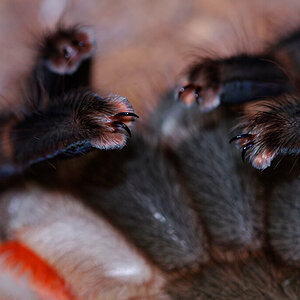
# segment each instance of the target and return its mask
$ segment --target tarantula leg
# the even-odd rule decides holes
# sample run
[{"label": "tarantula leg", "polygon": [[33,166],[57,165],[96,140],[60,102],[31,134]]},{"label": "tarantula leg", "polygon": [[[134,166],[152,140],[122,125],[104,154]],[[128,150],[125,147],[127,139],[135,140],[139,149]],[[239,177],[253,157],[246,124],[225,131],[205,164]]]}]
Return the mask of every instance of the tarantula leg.
[{"label": "tarantula leg", "polygon": [[94,148],[103,149],[120,148],[124,146],[127,139],[127,135],[132,135],[129,128],[138,116],[134,112],[132,107],[126,98],[118,96],[112,96],[103,98],[90,91],[87,90],[68,93],[62,98],[55,99],[43,110],[18,118],[12,118],[6,121],[3,125],[1,150],[2,154],[0,168],[5,168],[9,165],[21,170],[30,165],[37,162],[59,156],[72,156],[86,153],[90,151]]},{"label": "tarantula leg", "polygon": [[218,60],[207,59],[192,66],[188,71],[187,79],[184,80],[185,84],[177,90],[177,98],[184,102],[187,106],[195,102],[199,104],[201,111],[210,111],[221,104],[226,105],[242,104],[242,103],[267,97],[280,95],[280,94],[292,91],[293,87],[288,78],[278,65],[272,62],[274,58],[268,56],[254,56],[242,55]]}]

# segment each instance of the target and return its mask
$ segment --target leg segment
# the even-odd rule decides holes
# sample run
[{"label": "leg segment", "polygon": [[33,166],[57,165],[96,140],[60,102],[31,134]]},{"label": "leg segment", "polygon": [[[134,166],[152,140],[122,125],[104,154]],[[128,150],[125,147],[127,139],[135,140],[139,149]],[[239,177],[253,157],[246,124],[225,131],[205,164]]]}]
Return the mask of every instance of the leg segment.
[{"label": "leg segment", "polygon": [[244,103],[252,100],[259,99],[284,93],[293,90],[292,85],[285,74],[271,56],[253,56],[241,55],[239,56],[217,60],[206,60],[193,66],[189,71],[187,84],[179,89],[178,95],[181,100],[187,104],[197,101],[202,111],[209,111],[221,104],[231,105]]},{"label": "leg segment", "polygon": [[1,162],[0,167],[4,170],[10,170],[14,172],[20,171],[31,164],[60,155],[64,155],[71,156],[88,152],[93,148],[106,149],[123,147],[130,132],[129,127],[136,117],[130,104],[126,98],[115,96],[103,98],[90,91],[77,91],[76,93],[71,92],[62,97],[51,102],[45,109],[19,118],[15,117],[8,118],[2,126],[1,137]]}]

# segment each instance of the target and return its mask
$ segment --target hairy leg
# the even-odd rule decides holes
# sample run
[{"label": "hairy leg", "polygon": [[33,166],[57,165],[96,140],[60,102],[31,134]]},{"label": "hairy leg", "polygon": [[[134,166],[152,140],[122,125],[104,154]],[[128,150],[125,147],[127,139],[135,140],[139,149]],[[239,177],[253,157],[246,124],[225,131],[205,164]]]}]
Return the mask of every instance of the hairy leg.
[{"label": "hairy leg", "polygon": [[112,96],[103,98],[88,90],[81,90],[83,91],[71,92],[60,98],[54,100],[43,110],[19,117],[13,116],[4,120],[1,132],[1,162],[0,167],[2,175],[21,171],[26,167],[34,163],[54,157],[59,155],[72,156],[85,153],[95,148],[102,149],[119,148],[125,145],[128,136],[131,136],[129,127],[137,117],[134,113],[132,107],[126,98],[117,96]]},{"label": "hairy leg", "polygon": [[241,54],[233,57],[217,59],[204,59],[192,65],[188,70],[184,85],[178,89],[178,98],[187,104],[198,102],[202,111],[209,111],[221,104],[233,105],[234,104],[241,104],[253,100],[263,99],[293,91],[299,82],[300,50],[300,32],[299,30],[282,39],[269,48],[263,53],[252,55]]},{"label": "hairy leg", "polygon": [[277,95],[292,90],[292,86],[287,77],[277,64],[272,57],[261,55],[256,56],[242,55],[234,57],[215,60],[207,59],[192,66],[189,71],[185,85],[179,89],[178,94],[179,99],[188,104],[196,101],[199,105],[202,111],[209,111],[221,104],[228,105],[241,104],[253,100],[269,96]]}]

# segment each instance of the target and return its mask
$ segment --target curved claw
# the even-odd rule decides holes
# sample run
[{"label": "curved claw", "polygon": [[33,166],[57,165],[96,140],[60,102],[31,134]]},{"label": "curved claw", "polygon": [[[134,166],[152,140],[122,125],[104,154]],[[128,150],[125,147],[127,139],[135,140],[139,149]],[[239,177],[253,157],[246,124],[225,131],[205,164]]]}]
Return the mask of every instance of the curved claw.
[{"label": "curved claw", "polygon": [[230,139],[229,143],[231,143],[236,140],[244,138],[248,138],[252,136],[252,134],[242,134],[238,135]]},{"label": "curved claw", "polygon": [[243,163],[245,161],[245,157],[247,150],[251,148],[253,145],[253,143],[251,142],[247,144],[243,147],[242,153],[242,157]]},{"label": "curved claw", "polygon": [[128,134],[130,138],[131,136],[131,132],[127,125],[122,122],[118,121],[114,121],[113,124],[114,126],[123,128]]},{"label": "curved claw", "polygon": [[113,117],[117,117],[130,116],[137,118],[139,118],[139,116],[134,113],[130,112],[122,112],[117,114]]}]

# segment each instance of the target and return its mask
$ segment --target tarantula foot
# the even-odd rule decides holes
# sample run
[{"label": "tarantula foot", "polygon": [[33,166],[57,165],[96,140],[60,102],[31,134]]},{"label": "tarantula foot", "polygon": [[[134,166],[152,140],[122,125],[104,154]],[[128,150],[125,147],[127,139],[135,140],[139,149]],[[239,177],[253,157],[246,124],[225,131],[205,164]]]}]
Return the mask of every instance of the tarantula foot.
[{"label": "tarantula foot", "polygon": [[95,46],[95,41],[94,36],[91,29],[87,27],[75,27],[71,28],[61,28],[53,34],[53,33],[46,37],[41,50],[41,55],[45,63],[52,72],[59,74],[72,74],[76,71],[83,60],[90,58],[93,53]]},{"label": "tarantula foot", "polygon": [[247,133],[245,134],[241,134],[234,137],[230,140],[230,143],[236,141],[238,145],[242,152],[242,160],[245,161],[246,155],[249,159],[253,167],[263,170],[270,166],[273,159],[276,155],[276,150],[271,150],[264,146],[259,139],[258,135],[252,134]]},{"label": "tarantula foot", "polygon": [[181,101],[188,106],[194,103],[198,103],[201,111],[206,112],[212,110],[217,107],[220,103],[220,97],[222,88],[220,82],[220,72],[219,67],[219,63],[208,59],[198,64],[194,65],[188,72],[188,76],[184,81],[185,83],[178,89],[176,94],[176,98]]},{"label": "tarantula foot", "polygon": [[139,116],[133,112],[133,109],[127,99],[123,97],[114,96],[106,99],[105,105],[107,108],[105,112],[95,109],[95,113],[91,117],[95,120],[104,121],[104,123],[99,123],[99,132],[92,141],[92,145],[97,148],[102,149],[116,148],[120,148],[124,146],[128,137],[131,137],[131,132],[130,128],[134,122]]},{"label": "tarantula foot", "polygon": [[208,88],[203,87],[199,85],[191,83],[189,83],[179,88],[177,92],[176,99],[182,101],[185,105],[189,106],[193,104],[193,103],[197,103],[199,106],[201,111],[205,112],[210,111],[217,107],[220,103],[220,95],[219,90],[216,90],[208,87]]},{"label": "tarantula foot", "polygon": [[279,155],[283,157],[300,155],[300,140],[299,136],[300,118],[299,93],[295,94],[289,94],[283,95],[275,99],[260,101],[248,106],[245,110],[245,115],[239,126],[243,133],[231,139],[231,142],[236,140],[236,144],[242,149],[242,155],[247,157],[255,168],[263,170],[270,166],[273,159]]}]

